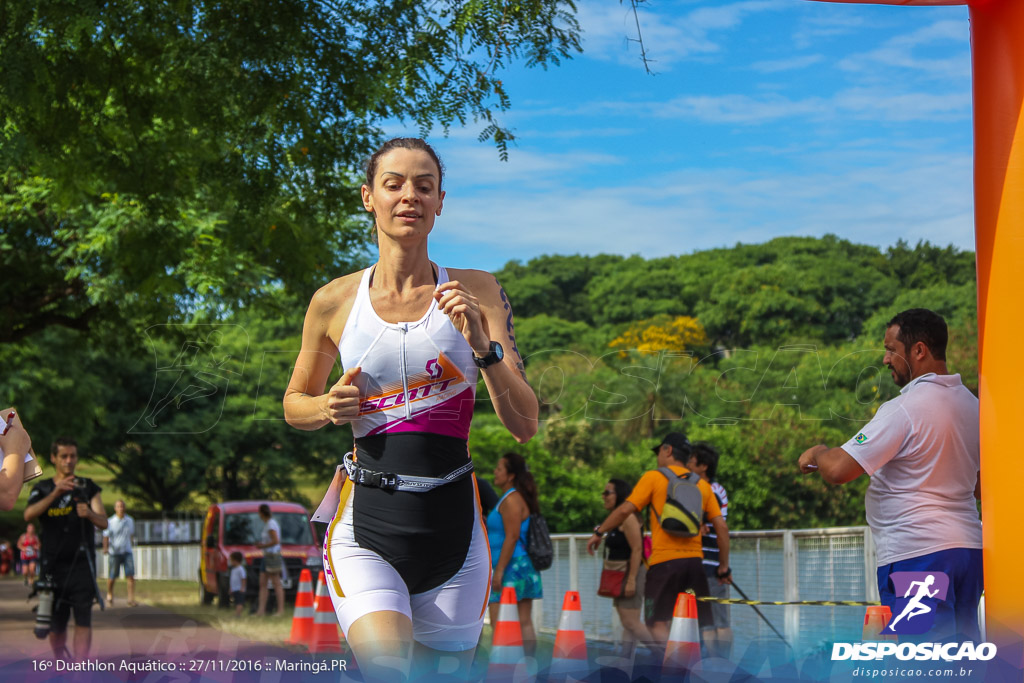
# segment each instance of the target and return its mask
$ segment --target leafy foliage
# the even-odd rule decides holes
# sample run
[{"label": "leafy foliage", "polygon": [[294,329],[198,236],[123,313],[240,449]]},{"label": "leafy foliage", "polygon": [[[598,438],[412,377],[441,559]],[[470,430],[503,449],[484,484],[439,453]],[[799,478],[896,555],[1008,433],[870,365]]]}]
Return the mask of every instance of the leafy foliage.
[{"label": "leafy foliage", "polygon": [[580,50],[572,0],[442,1],[271,0],[255,3],[212,0],[160,3],[38,0],[0,3],[0,226],[0,257],[5,273],[0,289],[5,322],[0,341],[16,341],[54,324],[100,333],[112,328],[142,330],[155,323],[185,322],[263,303],[262,291],[277,282],[291,291],[309,293],[332,273],[346,272],[366,258],[366,225],[357,190],[362,161],[381,139],[381,122],[399,120],[416,124],[422,133],[477,121],[503,157],[512,136],[495,115],[511,105],[499,76],[509,65],[552,65]]}]

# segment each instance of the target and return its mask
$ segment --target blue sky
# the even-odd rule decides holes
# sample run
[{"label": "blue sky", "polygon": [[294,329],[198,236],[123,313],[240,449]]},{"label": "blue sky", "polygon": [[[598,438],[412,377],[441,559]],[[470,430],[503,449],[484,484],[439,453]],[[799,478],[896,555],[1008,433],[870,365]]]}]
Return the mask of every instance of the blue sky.
[{"label": "blue sky", "polygon": [[497,269],[513,258],[524,262],[540,254],[610,253],[656,257],[793,235],[837,234],[854,242],[885,246],[903,238],[912,244],[922,239],[973,251],[971,66],[967,7],[909,7],[811,2],[806,0],[650,0],[640,8],[640,24],[655,76],[643,71],[632,11],[616,0],[579,0],[584,53],[550,70],[515,67],[502,75],[513,102],[503,119],[518,135],[507,163],[500,162],[492,145],[476,142],[479,125],[432,138],[447,167],[445,207],[430,239],[431,258],[447,266]]}]

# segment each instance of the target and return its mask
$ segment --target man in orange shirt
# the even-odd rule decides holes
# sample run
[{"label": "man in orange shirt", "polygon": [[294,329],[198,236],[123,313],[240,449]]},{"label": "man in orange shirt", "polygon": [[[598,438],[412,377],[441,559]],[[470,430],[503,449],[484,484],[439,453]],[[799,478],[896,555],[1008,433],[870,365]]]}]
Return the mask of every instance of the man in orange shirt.
[{"label": "man in orange shirt", "polygon": [[[654,469],[643,474],[630,496],[594,529],[594,534],[588,542],[588,549],[593,553],[605,532],[615,529],[629,516],[650,505],[649,517],[652,536],[652,547],[645,589],[646,622],[653,636],[660,642],[667,642],[676,599],[679,593],[692,589],[697,596],[708,596],[709,589],[702,562],[703,554],[701,536],[683,537],[666,533],[659,522],[668,494],[669,479],[662,473]],[[710,485],[701,478],[696,484],[701,494],[703,512],[717,535],[719,552],[718,582],[730,584],[728,529]],[[673,432],[665,436],[661,443],[653,449],[657,456],[658,468],[665,467],[684,478],[690,471],[683,465],[688,461],[691,451],[690,443],[683,433]],[[698,600],[698,620],[701,627],[713,625],[710,603]]]}]

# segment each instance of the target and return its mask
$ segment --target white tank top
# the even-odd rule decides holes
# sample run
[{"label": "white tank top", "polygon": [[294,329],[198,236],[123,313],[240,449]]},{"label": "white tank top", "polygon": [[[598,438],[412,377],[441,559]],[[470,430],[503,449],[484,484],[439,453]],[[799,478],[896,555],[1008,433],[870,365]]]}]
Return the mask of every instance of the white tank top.
[{"label": "white tank top", "polygon": [[[432,300],[421,319],[411,322],[390,323],[381,319],[373,309],[369,295],[369,285],[372,267],[363,272],[354,303],[338,346],[342,368],[361,367],[354,383],[361,391],[360,417],[351,422],[355,438],[384,433],[423,432],[468,439],[474,406],[478,369],[473,361],[473,351],[463,336]],[[449,279],[446,270],[438,265],[438,283]]]}]

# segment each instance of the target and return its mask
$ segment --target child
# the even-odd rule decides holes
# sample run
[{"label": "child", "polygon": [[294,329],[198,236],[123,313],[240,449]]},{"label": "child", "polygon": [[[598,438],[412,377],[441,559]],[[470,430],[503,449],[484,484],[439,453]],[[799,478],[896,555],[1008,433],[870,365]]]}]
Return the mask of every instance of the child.
[{"label": "child", "polygon": [[241,617],[244,608],[246,591],[246,570],[243,564],[244,557],[240,551],[233,551],[230,556],[231,570],[229,580],[229,588],[235,607],[236,613],[236,617]]}]

